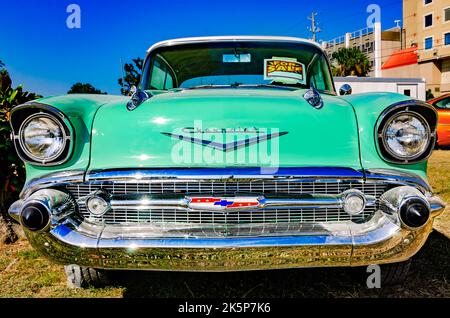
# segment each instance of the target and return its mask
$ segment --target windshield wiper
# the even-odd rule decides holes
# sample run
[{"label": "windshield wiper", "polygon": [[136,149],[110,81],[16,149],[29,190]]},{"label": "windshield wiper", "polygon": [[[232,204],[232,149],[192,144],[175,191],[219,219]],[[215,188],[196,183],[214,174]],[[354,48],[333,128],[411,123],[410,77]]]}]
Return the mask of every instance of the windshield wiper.
[{"label": "windshield wiper", "polygon": [[231,84],[227,85],[212,85],[214,84],[202,85],[194,86],[186,88],[183,88],[183,90],[203,89],[218,88],[220,89],[225,88],[271,88],[275,89],[292,90],[303,89],[308,88],[307,86],[303,85],[299,86],[289,85],[284,85],[262,84],[244,84],[236,82],[236,83]]},{"label": "windshield wiper", "polygon": [[216,88],[227,88],[231,86],[229,85],[219,85],[207,84],[209,85],[204,85],[192,86],[184,89],[199,89]]},{"label": "windshield wiper", "polygon": [[290,86],[279,85],[267,84],[256,84],[258,85],[254,85],[254,87],[263,88],[274,88],[279,89],[292,90],[301,89],[304,87]]}]

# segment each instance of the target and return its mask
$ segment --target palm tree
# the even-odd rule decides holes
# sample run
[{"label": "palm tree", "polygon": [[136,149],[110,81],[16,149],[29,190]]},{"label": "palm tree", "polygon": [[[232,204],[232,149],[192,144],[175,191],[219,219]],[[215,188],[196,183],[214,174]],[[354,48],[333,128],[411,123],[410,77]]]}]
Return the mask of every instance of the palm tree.
[{"label": "palm tree", "polygon": [[333,76],[351,76],[366,77],[371,70],[370,62],[366,54],[362,52],[357,48],[342,48],[336,52],[332,53],[332,58],[337,64],[337,66],[333,66]]}]

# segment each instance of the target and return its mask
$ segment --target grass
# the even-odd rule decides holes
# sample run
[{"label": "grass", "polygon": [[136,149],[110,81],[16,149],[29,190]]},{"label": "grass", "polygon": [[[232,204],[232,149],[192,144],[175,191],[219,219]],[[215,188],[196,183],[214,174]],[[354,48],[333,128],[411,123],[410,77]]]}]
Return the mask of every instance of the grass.
[{"label": "grass", "polygon": [[0,297],[102,297],[121,297],[124,289],[115,287],[103,289],[90,289],[80,290],[67,288],[65,275],[61,266],[53,264],[46,259],[42,257],[34,250],[30,246],[27,241],[23,239],[13,245],[5,246],[0,246]]},{"label": "grass", "polygon": [[[354,269],[332,268],[266,271],[235,273],[186,273],[164,272],[114,272],[113,279],[114,287],[100,289],[70,289],[66,287],[66,280],[62,267],[48,261],[31,248],[24,239],[12,245],[0,246],[0,297],[180,297],[184,298],[199,297],[241,297],[245,298],[274,297],[450,297],[450,232],[450,209],[447,208],[435,223],[435,228],[439,231],[434,231],[421,251],[415,256],[408,282],[401,286],[372,290],[367,289],[360,272]],[[436,151],[431,158],[429,169],[430,180],[435,192],[441,196],[445,201],[450,202],[450,151]]]},{"label": "grass", "polygon": [[445,235],[450,239],[450,150],[445,151],[441,150],[439,151],[435,151],[430,159],[429,163],[428,172],[429,179],[435,193],[448,203],[448,205],[444,212],[437,218],[434,224],[434,228],[438,231]]}]

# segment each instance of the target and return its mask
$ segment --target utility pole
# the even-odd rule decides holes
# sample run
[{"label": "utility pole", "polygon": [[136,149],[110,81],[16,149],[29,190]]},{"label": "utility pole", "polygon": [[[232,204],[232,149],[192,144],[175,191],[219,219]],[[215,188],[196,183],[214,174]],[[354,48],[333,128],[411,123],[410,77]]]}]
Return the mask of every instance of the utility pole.
[{"label": "utility pole", "polygon": [[316,12],[312,12],[310,17],[309,15],[308,18],[307,16],[308,20],[311,20],[311,26],[309,29],[309,30],[312,34],[312,40],[316,42],[316,34],[320,32],[321,31],[320,28],[318,28],[315,17],[317,14]]},{"label": "utility pole", "polygon": [[400,48],[402,51],[403,47],[403,29],[401,25],[400,27],[400,24],[401,20],[395,20],[394,22],[396,23],[396,27],[399,29],[400,33]]}]

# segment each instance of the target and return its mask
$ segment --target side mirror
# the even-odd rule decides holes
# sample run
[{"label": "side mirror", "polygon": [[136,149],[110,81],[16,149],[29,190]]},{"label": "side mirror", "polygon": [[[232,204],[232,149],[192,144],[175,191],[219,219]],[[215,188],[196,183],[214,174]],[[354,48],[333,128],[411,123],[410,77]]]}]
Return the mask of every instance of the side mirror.
[{"label": "side mirror", "polygon": [[131,94],[132,92],[131,98],[128,102],[127,104],[127,108],[130,112],[131,111],[135,109],[143,103],[143,102],[152,97],[152,95],[151,95],[145,91],[135,87],[136,86],[132,86],[130,90]]},{"label": "side mirror", "polygon": [[346,95],[351,95],[352,93],[352,88],[349,84],[346,84],[342,85],[339,91],[339,93],[341,96]]}]

